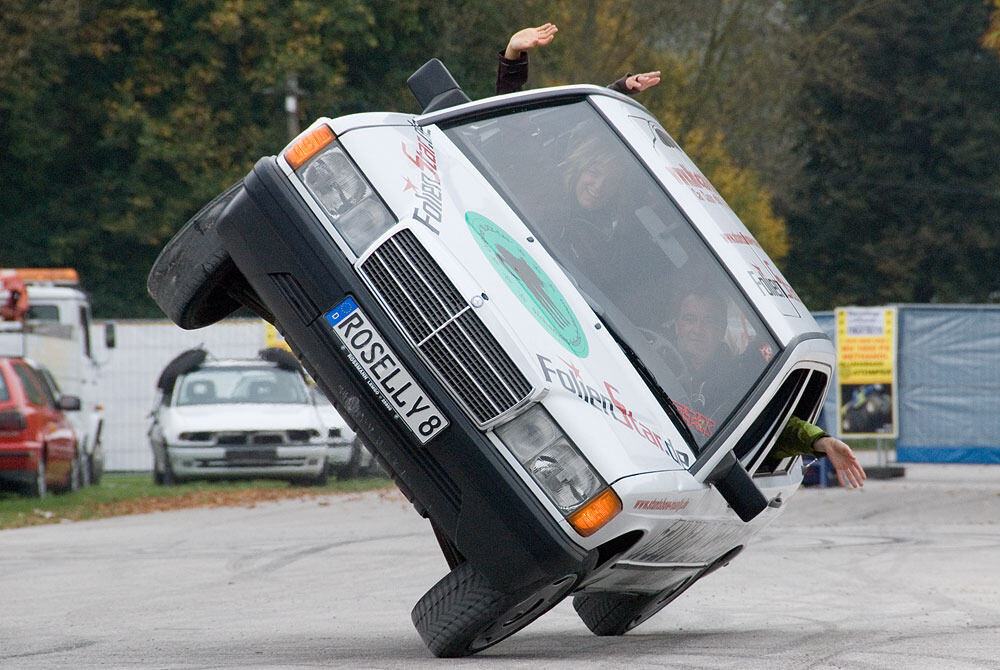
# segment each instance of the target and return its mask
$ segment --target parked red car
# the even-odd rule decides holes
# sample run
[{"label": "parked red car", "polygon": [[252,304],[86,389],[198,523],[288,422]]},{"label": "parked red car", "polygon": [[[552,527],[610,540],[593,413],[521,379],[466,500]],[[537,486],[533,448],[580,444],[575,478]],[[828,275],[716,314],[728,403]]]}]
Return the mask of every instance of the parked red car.
[{"label": "parked red car", "polygon": [[24,359],[0,357],[0,482],[4,488],[20,487],[30,495],[43,497],[49,489],[73,490],[79,487],[82,473],[77,450],[77,438],[63,411],[80,410],[80,399],[75,396],[63,395],[57,396],[41,370]]}]

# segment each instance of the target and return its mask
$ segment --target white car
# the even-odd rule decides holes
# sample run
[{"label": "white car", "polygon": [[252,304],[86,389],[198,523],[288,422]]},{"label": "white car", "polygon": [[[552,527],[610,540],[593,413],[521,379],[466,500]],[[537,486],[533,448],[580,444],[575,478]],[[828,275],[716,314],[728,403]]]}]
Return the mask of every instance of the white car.
[{"label": "white car", "polygon": [[832,345],[762,247],[658,121],[635,100],[598,86],[560,86],[469,101],[440,63],[430,62],[409,80],[424,111],[421,115],[372,112],[318,120],[277,155],[261,157],[246,176],[203,208],[163,249],[149,276],[149,291],[172,320],[186,328],[205,327],[244,304],[272,323],[432,528],[451,570],[421,598],[412,611],[413,623],[432,652],[442,657],[473,654],[515,633],[569,595],[585,625],[597,635],[620,635],[649,618],[698,580],[727,563],[782,510],[802,482],[801,459],[773,449],[788,422],[815,421],[836,361]]},{"label": "white car", "polygon": [[153,412],[149,435],[154,461],[154,480],[159,484],[170,485],[184,480],[232,478],[278,478],[301,484],[320,485],[327,480],[328,428],[322,419],[294,357],[273,354],[276,350],[267,350],[266,358],[209,360],[204,350],[190,350],[177,357],[165,369],[158,382],[160,398]]},{"label": "white car", "polygon": [[327,460],[328,472],[343,480],[361,476],[370,476],[380,473],[377,463],[361,439],[349,426],[340,413],[327,398],[318,387],[311,385],[310,389],[321,418],[327,429],[328,443]]}]

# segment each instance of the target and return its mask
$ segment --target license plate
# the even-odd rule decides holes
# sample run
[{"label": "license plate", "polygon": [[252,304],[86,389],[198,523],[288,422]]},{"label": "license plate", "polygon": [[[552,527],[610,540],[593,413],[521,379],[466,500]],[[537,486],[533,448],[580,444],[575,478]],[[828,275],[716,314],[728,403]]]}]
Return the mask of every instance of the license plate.
[{"label": "license plate", "polygon": [[228,461],[252,463],[271,462],[275,461],[277,457],[277,450],[274,448],[250,448],[248,449],[227,449],[225,452],[225,457]]},{"label": "license plate", "polygon": [[345,346],[355,366],[386,407],[397,414],[415,435],[421,444],[425,444],[448,425],[448,421],[432,402],[410,373],[403,367],[396,355],[359,307],[353,298],[349,297],[324,316]]}]

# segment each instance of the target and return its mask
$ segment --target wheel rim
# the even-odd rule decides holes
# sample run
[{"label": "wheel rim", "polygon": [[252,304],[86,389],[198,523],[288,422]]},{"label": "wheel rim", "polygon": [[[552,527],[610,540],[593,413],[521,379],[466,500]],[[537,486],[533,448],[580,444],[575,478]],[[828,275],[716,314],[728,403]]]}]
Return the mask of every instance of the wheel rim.
[{"label": "wheel rim", "polygon": [[560,601],[575,585],[577,578],[575,574],[571,574],[557,580],[509,608],[491,625],[479,634],[470,646],[470,650],[474,652],[485,648],[513,634],[539,617]]}]

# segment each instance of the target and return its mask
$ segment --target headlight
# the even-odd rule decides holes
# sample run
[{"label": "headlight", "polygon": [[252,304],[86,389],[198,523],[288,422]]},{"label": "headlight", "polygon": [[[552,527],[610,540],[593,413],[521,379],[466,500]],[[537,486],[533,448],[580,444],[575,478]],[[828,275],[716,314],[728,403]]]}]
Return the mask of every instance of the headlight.
[{"label": "headlight", "polygon": [[393,217],[338,142],[333,141],[305,162],[297,172],[305,185],[318,201],[334,226],[346,240],[356,254],[360,255],[373,241],[396,223]]},{"label": "headlight", "polygon": [[594,533],[621,510],[620,500],[541,405],[536,406],[496,430],[496,434],[579,533],[585,536]]}]

